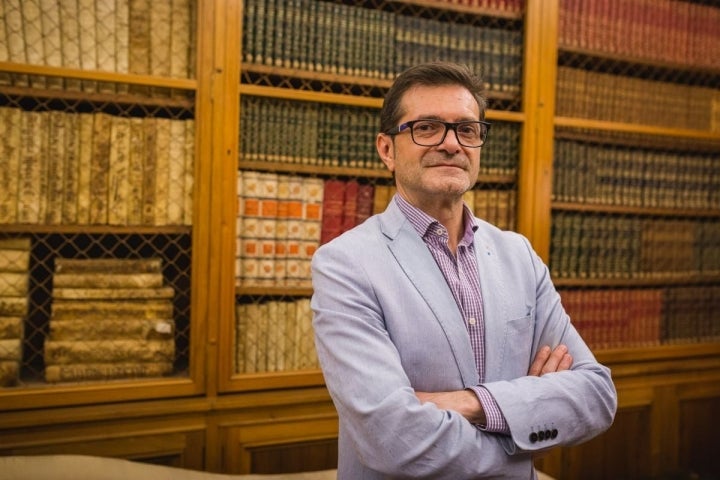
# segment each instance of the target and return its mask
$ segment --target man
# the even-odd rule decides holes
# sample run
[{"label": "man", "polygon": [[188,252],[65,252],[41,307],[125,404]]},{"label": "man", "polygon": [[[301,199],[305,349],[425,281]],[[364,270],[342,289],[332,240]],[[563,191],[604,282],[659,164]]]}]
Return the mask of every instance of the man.
[{"label": "man", "polygon": [[380,157],[395,178],[397,193],[386,210],[320,248],[313,257],[313,322],[319,359],[340,420],[338,474],[340,479],[423,478],[437,479],[534,478],[533,454],[552,447],[584,442],[611,426],[616,409],[616,393],[608,369],[597,362],[568,319],[545,266],[522,235],[497,229],[472,215],[461,196],[474,185],[479,171],[480,153],[488,132],[481,81],[461,65],[436,62],[412,67],[399,76],[385,98],[376,145]]}]

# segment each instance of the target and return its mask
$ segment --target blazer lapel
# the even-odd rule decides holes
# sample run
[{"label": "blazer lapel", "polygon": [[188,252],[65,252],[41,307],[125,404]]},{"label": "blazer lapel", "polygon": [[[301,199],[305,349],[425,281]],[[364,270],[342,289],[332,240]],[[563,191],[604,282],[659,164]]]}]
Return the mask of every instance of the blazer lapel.
[{"label": "blazer lapel", "polygon": [[465,385],[477,385],[478,377],[474,364],[474,360],[469,362],[460,360],[474,358],[463,318],[454,297],[432,255],[423,241],[396,205],[392,201],[387,210],[381,215],[380,224],[384,234],[388,239],[388,246],[399,265],[415,288],[418,290],[444,331]]},{"label": "blazer lapel", "polygon": [[[508,316],[504,306],[508,304],[508,296],[512,294],[512,286],[505,284],[500,263],[493,244],[481,235],[482,225],[475,234],[475,250],[478,263],[478,269],[483,302],[483,312],[485,332],[484,346],[485,350],[485,381],[492,381],[502,378],[503,356],[506,341],[505,326]],[[490,285],[492,288],[492,295],[488,294]]]}]

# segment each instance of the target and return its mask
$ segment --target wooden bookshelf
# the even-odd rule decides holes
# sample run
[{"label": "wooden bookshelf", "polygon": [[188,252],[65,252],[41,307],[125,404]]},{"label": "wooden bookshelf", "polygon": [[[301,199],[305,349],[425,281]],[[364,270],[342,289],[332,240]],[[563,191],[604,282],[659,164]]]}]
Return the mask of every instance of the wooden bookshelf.
[{"label": "wooden bookshelf", "polygon": [[[113,105],[150,112],[183,110],[195,119],[194,195],[191,225],[0,225],[0,235],[60,239],[71,244],[105,237],[131,251],[137,239],[189,238],[189,280],[186,333],[180,338],[188,365],[169,377],[49,385],[36,375],[27,375],[23,384],[0,389],[0,454],[80,453],[131,458],[224,473],[272,473],[272,458],[281,459],[285,471],[335,467],[337,417],[319,369],[240,373],[236,369],[236,306],[240,303],[310,298],[311,287],[236,285],[238,169],[314,178],[354,178],[370,184],[389,184],[392,178],[385,170],[247,160],[242,157],[241,141],[248,132],[243,124],[242,97],[310,103],[343,109],[378,109],[390,80],[248,62],[243,59],[244,4],[242,0],[196,0],[194,76],[186,78],[29,64],[0,60],[0,89],[0,96],[30,98],[42,103]],[[521,77],[515,90],[490,89],[488,119],[520,130],[515,173],[480,174],[479,188],[510,191],[515,199],[516,230],[528,237],[541,256],[550,263],[554,213],[627,217],[691,219],[707,223],[719,221],[717,208],[663,208],[553,201],[554,141],[564,138],[638,148],[688,149],[716,153],[720,132],[556,115],[558,56],[577,55],[589,62],[613,62],[625,66],[637,63],[654,72],[677,70],[718,80],[717,69],[559,45],[562,0],[526,0],[521,12],[423,0],[396,1],[331,2],[351,9],[374,10],[482,29],[510,29],[522,35]],[[720,402],[720,349],[718,339],[701,339],[693,343],[600,349],[596,357],[611,368],[618,388],[620,409],[614,426],[605,434],[585,445],[553,451],[536,462],[541,469],[559,479],[590,478],[661,478],[696,471],[720,473],[712,450]],[[682,287],[714,287],[720,283],[717,273],[688,273],[669,278],[557,278],[557,289],[658,289]],[[101,83],[122,87],[114,93],[18,85],[11,80],[23,77]],[[172,259],[177,247],[170,241],[165,255]],[[48,250],[67,248],[43,239]],[[34,340],[35,355],[41,355],[42,342]],[[51,276],[49,256],[44,281]],[[643,138],[634,143],[623,135]],[[47,286],[39,297],[49,298]]]}]

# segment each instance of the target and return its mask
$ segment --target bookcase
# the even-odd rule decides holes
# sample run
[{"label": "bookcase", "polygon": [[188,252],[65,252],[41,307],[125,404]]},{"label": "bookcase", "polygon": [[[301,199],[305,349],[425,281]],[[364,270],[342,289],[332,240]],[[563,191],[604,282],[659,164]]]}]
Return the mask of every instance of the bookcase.
[{"label": "bookcase", "polygon": [[[446,59],[466,62],[486,78],[492,126],[476,187],[466,198],[479,216],[526,235],[548,263],[566,306],[601,360],[612,368],[620,396],[620,411],[612,430],[585,445],[554,451],[537,461],[540,468],[558,478],[649,478],[689,471],[719,473],[711,428],[720,408],[720,327],[713,314],[720,282],[718,259],[720,118],[719,65],[710,63],[720,42],[711,25],[720,10],[701,1],[461,0],[194,0],[58,1],[58,11],[39,1],[0,1],[0,103],[3,158],[0,162],[0,240],[29,266],[12,276],[28,282],[22,333],[22,359],[15,384],[0,388],[0,454],[81,453],[122,457],[228,473],[277,473],[335,467],[337,418],[314,357],[309,320],[308,260],[318,245],[387,205],[393,182],[373,152],[377,114],[392,77],[407,65],[423,60]],[[136,324],[148,339],[172,338],[172,366],[93,369],[94,378],[47,381],[46,346],[54,341],[62,308],[75,313],[89,286],[62,285],[63,270],[92,259],[160,261],[162,282],[143,290],[172,289],[172,318]],[[77,178],[65,172],[84,155],[100,163],[77,169]],[[82,263],[86,285],[105,266]],[[34,199],[42,208],[19,207],[20,191]],[[105,290],[127,290],[121,278],[113,276]],[[103,349],[89,339],[98,329],[82,330],[81,343]],[[5,157],[20,150],[14,177]],[[640,15],[642,28],[629,28],[625,19]],[[601,325],[595,304],[613,320]],[[134,358],[154,353],[146,344]],[[158,278],[135,270],[134,278]],[[632,30],[632,43],[619,35]],[[89,181],[104,178],[93,190]]]},{"label": "bookcase", "polygon": [[717,417],[697,418],[718,405],[717,359],[718,345],[718,229],[720,224],[717,173],[720,150],[720,124],[717,117],[719,66],[717,55],[710,54],[720,38],[710,24],[717,21],[720,10],[709,2],[666,1],[648,2],[562,0],[545,3],[548,52],[547,78],[552,78],[542,136],[546,143],[536,165],[545,175],[538,176],[541,191],[546,192],[535,211],[536,227],[533,243],[549,261],[551,273],[572,321],[602,362],[611,367],[619,394],[619,411],[614,425],[606,434],[582,446],[557,451],[539,461],[543,469],[562,478],[650,478],[667,476],[718,475],[720,467],[713,452],[697,441],[709,438],[710,430],[701,424]]}]

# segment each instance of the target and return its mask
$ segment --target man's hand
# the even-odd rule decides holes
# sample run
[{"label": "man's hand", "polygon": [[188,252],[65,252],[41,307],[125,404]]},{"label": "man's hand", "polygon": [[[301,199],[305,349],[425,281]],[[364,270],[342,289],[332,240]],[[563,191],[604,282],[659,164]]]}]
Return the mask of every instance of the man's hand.
[{"label": "man's hand", "polygon": [[528,372],[528,376],[541,376],[547,373],[557,372],[570,369],[573,363],[573,359],[566,346],[561,344],[553,350],[548,346],[542,347],[538,352]]},{"label": "man's hand", "polygon": [[459,390],[461,391],[439,392],[414,392],[422,403],[434,403],[439,409],[446,410],[451,410],[460,414],[469,421],[474,424],[486,425],[486,420],[485,413],[479,400],[474,392],[470,390]]}]

